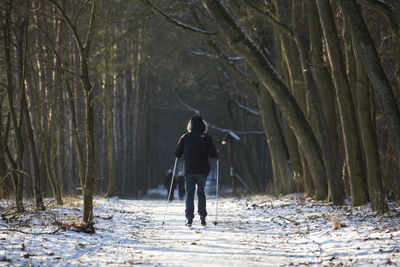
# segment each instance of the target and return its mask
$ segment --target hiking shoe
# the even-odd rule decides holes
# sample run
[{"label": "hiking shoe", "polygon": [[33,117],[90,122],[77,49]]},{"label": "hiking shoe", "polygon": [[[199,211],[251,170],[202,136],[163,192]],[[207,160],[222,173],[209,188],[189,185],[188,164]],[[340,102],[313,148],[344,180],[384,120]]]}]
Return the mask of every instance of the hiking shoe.
[{"label": "hiking shoe", "polygon": [[185,226],[186,225],[188,227],[192,227],[192,225],[193,219],[187,219],[186,222]]},{"label": "hiking shoe", "polygon": [[206,226],[207,222],[206,224],[206,220],[205,217],[201,217],[200,219],[201,223],[201,226]]}]

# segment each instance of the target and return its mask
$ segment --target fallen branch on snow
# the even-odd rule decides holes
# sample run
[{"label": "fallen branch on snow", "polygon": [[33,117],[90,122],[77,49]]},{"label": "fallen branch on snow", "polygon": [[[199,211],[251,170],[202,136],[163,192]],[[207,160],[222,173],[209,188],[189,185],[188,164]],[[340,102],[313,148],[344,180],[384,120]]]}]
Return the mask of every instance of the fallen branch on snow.
[{"label": "fallen branch on snow", "polygon": [[280,215],[277,216],[280,218],[286,220],[293,223],[293,224],[297,226],[301,224],[300,223],[294,220],[286,218]]},{"label": "fallen branch on snow", "polygon": [[60,230],[62,229],[60,228],[59,228],[56,230],[52,232],[28,232],[17,229],[11,228],[0,228],[0,231],[6,231],[19,232],[25,234],[39,235],[50,234],[55,234]]}]

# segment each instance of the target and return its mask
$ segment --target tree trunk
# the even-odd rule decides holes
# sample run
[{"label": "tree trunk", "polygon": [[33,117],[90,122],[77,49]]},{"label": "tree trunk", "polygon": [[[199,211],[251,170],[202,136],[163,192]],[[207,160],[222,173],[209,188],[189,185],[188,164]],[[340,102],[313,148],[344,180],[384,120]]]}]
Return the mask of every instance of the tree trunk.
[{"label": "tree trunk", "polygon": [[68,78],[68,73],[64,71],[64,87],[66,88],[68,95],[68,101],[70,109],[71,114],[72,130],[73,140],[77,158],[78,164],[78,174],[81,187],[83,188],[84,184],[84,178],[85,168],[83,156],[83,152],[81,146],[78,133],[78,128],[76,116],[76,111],[74,99],[74,95],[69,83]]},{"label": "tree trunk", "polygon": [[225,5],[218,1],[213,1],[210,0],[202,2],[214,19],[220,29],[223,33],[228,42],[236,52],[244,58],[246,62],[250,65],[260,81],[269,92],[287,121],[290,127],[295,134],[297,139],[303,146],[303,150],[312,174],[313,181],[316,188],[318,199],[326,199],[327,195],[326,173],[321,151],[314,134],[304,115],[289,89],[278,74],[270,61],[262,51],[250,38],[242,29]]},{"label": "tree trunk", "polygon": [[[306,109],[306,101],[304,87],[304,81],[301,72],[301,67],[299,63],[297,51],[295,48],[295,44],[292,39],[277,31],[280,41],[280,48],[283,60],[285,63],[283,67],[287,69],[288,76],[289,78],[291,91],[303,112],[305,113]],[[286,138],[290,157],[290,164],[292,175],[287,177],[289,185],[289,192],[294,192],[295,189],[293,181],[303,175],[301,160],[302,153],[295,136],[290,129],[288,129]],[[291,8],[290,1],[275,0],[274,3],[275,8],[278,15],[279,21],[286,25],[290,25],[292,23],[291,18]]]},{"label": "tree trunk", "polygon": [[[53,196],[55,200],[57,205],[63,205],[63,202],[61,196],[60,187],[54,172],[54,167],[51,161],[51,156],[49,155],[53,152],[46,149],[44,149],[42,153],[43,153],[45,167],[49,183],[52,190]],[[44,129],[41,130],[42,134],[42,147],[46,148],[50,146],[46,143],[46,137],[44,133]]]},{"label": "tree trunk", "polygon": [[88,56],[86,50],[81,55],[82,85],[85,91],[85,105],[86,111],[85,115],[86,127],[85,131],[86,135],[86,168],[85,181],[83,190],[84,196],[84,214],[83,221],[87,223],[91,223],[93,219],[93,200],[94,184],[96,169],[96,162],[94,140],[94,127],[93,90],[92,86],[89,79],[88,62]]},{"label": "tree trunk", "polygon": [[[6,85],[8,100],[9,111],[11,122],[15,132],[16,138],[16,147],[17,155],[14,164],[11,155],[9,156],[10,164],[13,165],[13,176],[15,188],[15,195],[17,212],[24,212],[23,201],[23,168],[22,164],[23,150],[23,143],[21,131],[21,125],[18,124],[17,115],[15,109],[14,102],[15,86],[13,76],[13,70],[11,57],[12,51],[11,22],[12,1],[6,1],[4,20],[3,32],[4,56],[6,77],[7,85]],[[17,61],[21,90],[23,93],[24,83],[22,82],[24,74],[23,63],[23,58],[20,52],[17,53],[20,55]],[[17,40],[17,50],[22,49],[21,43]],[[26,28],[26,25],[22,27]]]},{"label": "tree trunk", "polygon": [[344,140],[346,158],[350,181],[352,200],[353,206],[358,206],[366,203],[367,199],[363,189],[362,176],[363,178],[363,167],[361,159],[362,158],[361,149],[359,141],[355,113],[348,81],[346,76],[344,64],[340,49],[339,40],[336,31],[335,24],[330,4],[328,0],[316,0],[320,19],[324,35],[325,42],[328,54],[329,61],[331,68],[331,76],[333,78],[342,126],[342,132]]},{"label": "tree trunk", "polygon": [[[329,150],[331,160],[330,164],[332,169],[333,180],[335,180],[338,192],[340,192],[340,187],[342,186],[341,173],[341,169],[339,166],[339,162],[341,162],[339,152],[339,142],[340,142],[337,129],[337,124],[335,98],[334,94],[335,90],[332,84],[332,80],[328,72],[324,61],[321,26],[319,21],[317,9],[315,3],[310,2],[308,6],[308,24],[310,39],[310,68],[313,80],[315,83],[317,91],[316,94],[320,103],[324,103],[321,106],[321,115],[325,125],[323,130],[328,137],[326,146]],[[338,199],[341,194],[344,198],[344,189],[342,188],[343,192],[338,194]]]},{"label": "tree trunk", "polygon": [[86,171],[83,186],[83,197],[84,201],[83,220],[87,225],[91,225],[93,218],[93,201],[94,183],[96,171],[96,161],[94,135],[95,135],[94,128],[94,96],[93,94],[94,84],[92,85],[90,81],[89,70],[89,55],[95,31],[96,20],[98,13],[98,1],[93,0],[88,28],[86,35],[85,44],[80,37],[75,24],[73,24],[66,14],[64,9],[54,0],[50,0],[56,8],[67,24],[71,31],[75,40],[78,49],[81,74],[80,76],[85,98],[85,122],[86,152]]},{"label": "tree trunk", "polygon": [[89,76],[89,65],[88,67],[89,57],[90,45],[93,40],[95,22],[96,21],[98,1],[94,0],[92,2],[92,8],[90,21],[85,48],[80,50],[81,76],[82,85],[85,92],[85,100],[86,114],[85,118],[86,124],[86,150],[87,154],[86,163],[86,169],[84,191],[84,214],[83,221],[87,223],[91,223],[93,219],[93,202],[94,184],[96,172],[96,161],[94,141],[95,132],[94,131],[94,103],[93,90],[94,85],[91,84]]},{"label": "tree trunk", "polygon": [[105,68],[104,96],[105,107],[105,123],[107,144],[108,164],[108,178],[107,197],[111,197],[115,195],[114,176],[114,162],[113,151],[112,124],[111,120],[112,112],[110,89],[112,85],[110,81],[111,79],[109,61],[111,57],[110,48],[109,37],[105,35],[105,45],[104,43],[105,51],[105,56],[104,60]]},{"label": "tree trunk", "polygon": [[[0,120],[0,199],[8,199],[10,188],[10,186],[8,176],[8,168],[6,162],[6,158],[4,141],[4,137],[3,120]],[[0,106],[3,106],[4,102],[4,97],[0,97]]]},{"label": "tree trunk", "polygon": [[[30,149],[30,153],[32,162],[34,181],[34,195],[36,203],[36,208],[39,210],[45,210],[40,183],[40,167],[35,141],[33,129],[29,112],[26,101],[26,99],[25,98],[25,103],[23,107],[24,109],[24,118],[26,123],[26,127],[28,134],[28,140]],[[26,98],[25,94],[24,96],[21,96]]]},{"label": "tree trunk", "polygon": [[382,185],[378,146],[377,140],[376,131],[372,123],[373,118],[371,116],[369,85],[368,77],[364,67],[361,61],[361,58],[356,51],[357,73],[357,102],[358,100],[357,108],[362,142],[366,160],[368,187],[371,203],[372,210],[383,213],[387,211],[388,209],[385,199]]},{"label": "tree trunk", "polygon": [[393,16],[395,24],[393,25],[394,27],[392,30],[393,34],[395,50],[396,71],[395,74],[397,81],[397,85],[400,86],[400,1],[394,1],[393,4],[394,8],[394,12]]},{"label": "tree trunk", "polygon": [[285,147],[284,140],[280,127],[277,116],[274,103],[269,93],[263,89],[260,89],[259,104],[261,112],[261,117],[265,132],[267,142],[271,157],[271,160],[273,171],[274,190],[277,195],[284,192],[285,183],[286,177],[290,175],[288,165],[288,155]]},{"label": "tree trunk", "polygon": [[[351,30],[355,40],[355,47],[358,51],[365,68],[368,74],[370,80],[378,96],[385,118],[387,124],[394,142],[398,161],[400,158],[400,113],[392,90],[389,82],[385,74],[372,39],[362,17],[359,5],[353,0],[343,1],[343,10],[350,20]],[[396,59],[400,59],[398,55]]]},{"label": "tree trunk", "polygon": [[[293,23],[296,42],[299,52],[299,57],[304,80],[307,88],[307,109],[312,126],[318,140],[322,149],[325,166],[327,174],[329,195],[329,199],[336,205],[341,205],[345,197],[342,184],[335,170],[334,160],[332,151],[333,151],[327,130],[328,128],[322,112],[321,102],[318,98],[318,93],[311,72],[309,59],[310,57],[308,47],[308,40],[305,39],[308,34],[305,31],[306,27],[305,22],[301,15],[308,15],[301,12],[302,7],[297,4],[299,2],[293,1]],[[305,9],[303,6],[303,12]]]}]

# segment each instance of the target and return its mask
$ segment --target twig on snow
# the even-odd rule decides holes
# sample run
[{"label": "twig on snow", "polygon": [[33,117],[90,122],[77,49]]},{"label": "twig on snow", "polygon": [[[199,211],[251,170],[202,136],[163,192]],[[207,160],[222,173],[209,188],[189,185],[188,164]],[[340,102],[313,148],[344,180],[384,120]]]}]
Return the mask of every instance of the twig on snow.
[{"label": "twig on snow", "polygon": [[291,222],[296,226],[300,225],[300,223],[294,220],[286,218],[280,215],[277,216],[280,218],[286,220],[290,222]]},{"label": "twig on snow", "polygon": [[17,229],[11,228],[0,228],[0,231],[8,231],[19,232],[25,234],[39,235],[50,234],[55,234],[60,230],[62,229],[60,228],[59,228],[56,230],[52,232],[28,232]]}]

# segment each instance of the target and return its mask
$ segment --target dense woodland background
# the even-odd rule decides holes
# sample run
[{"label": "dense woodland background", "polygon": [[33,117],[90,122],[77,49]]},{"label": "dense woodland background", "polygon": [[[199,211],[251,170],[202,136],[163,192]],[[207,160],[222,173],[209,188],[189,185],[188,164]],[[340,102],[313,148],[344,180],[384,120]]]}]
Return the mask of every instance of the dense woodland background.
[{"label": "dense woodland background", "polygon": [[373,210],[384,212],[387,208],[386,200],[400,200],[400,123],[399,100],[400,68],[400,1],[394,0],[302,0],[218,0],[213,1],[187,0],[3,0],[0,5],[1,18],[0,95],[0,198],[14,198],[18,212],[24,209],[23,199],[34,197],[39,209],[44,209],[42,197],[54,197],[59,205],[65,195],[84,193],[84,222],[92,221],[92,194],[139,198],[145,195],[148,189],[162,184],[166,170],[173,167],[175,146],[191,116],[200,113],[209,124],[209,131],[221,153],[221,183],[231,185],[227,147],[220,142],[229,135],[241,137],[233,142],[233,161],[235,171],[255,193],[285,194],[295,192],[306,192],[308,196],[341,204],[345,198],[351,199],[354,206],[371,202]]}]

